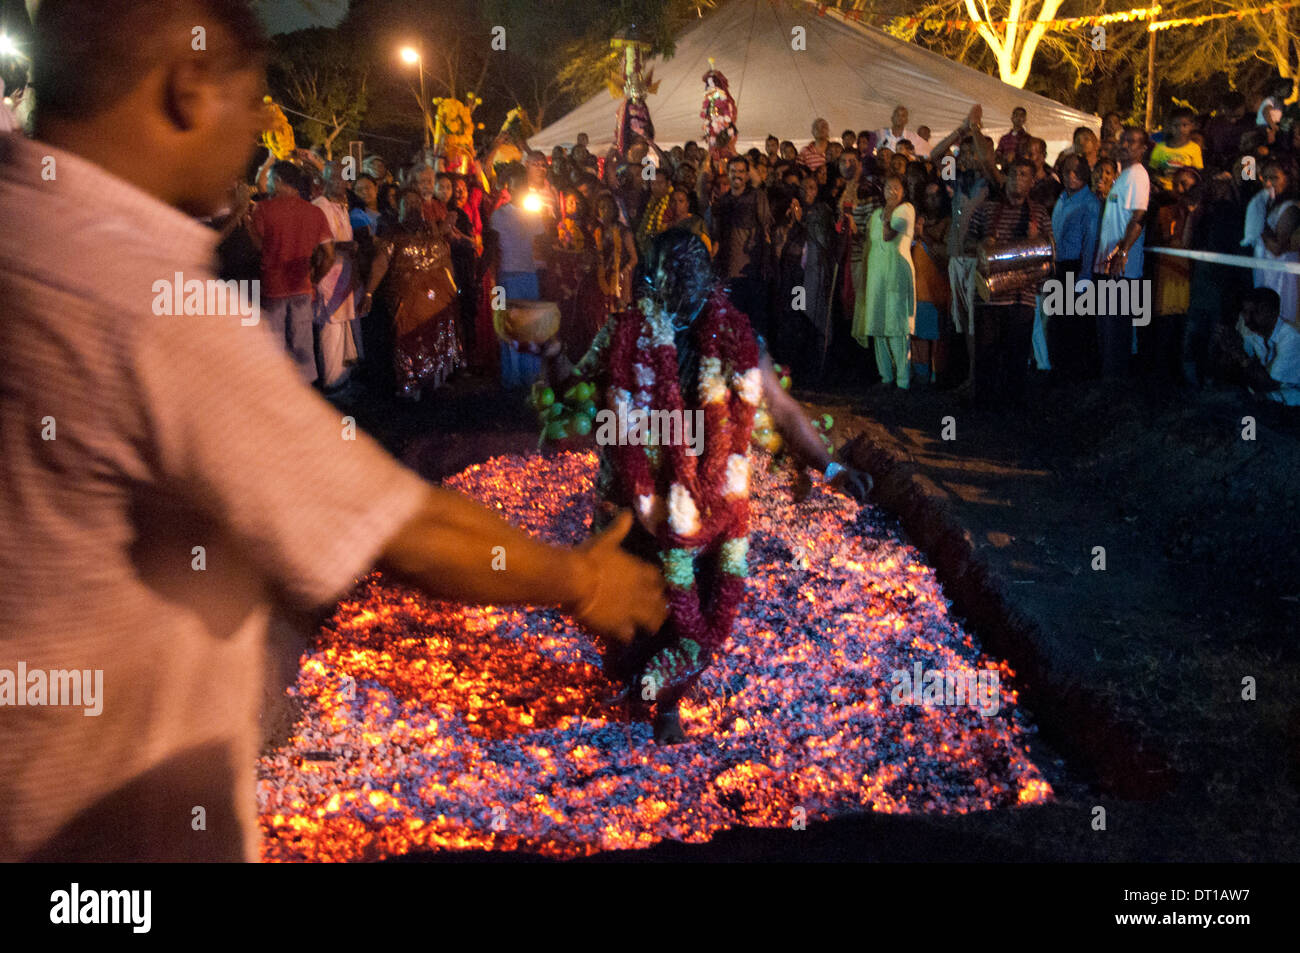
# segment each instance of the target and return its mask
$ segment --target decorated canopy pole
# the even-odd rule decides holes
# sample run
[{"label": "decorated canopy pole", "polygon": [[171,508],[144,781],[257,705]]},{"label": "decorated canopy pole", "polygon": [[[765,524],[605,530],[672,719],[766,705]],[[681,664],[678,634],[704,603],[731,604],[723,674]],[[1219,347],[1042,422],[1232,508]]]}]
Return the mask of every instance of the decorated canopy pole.
[{"label": "decorated canopy pole", "polygon": [[434,153],[441,158],[441,169],[461,174],[467,174],[474,159],[473,135],[475,128],[482,128],[482,124],[474,125],[473,112],[482,101],[472,92],[467,94],[465,101],[448,97],[433,99],[435,110],[434,141]]},{"label": "decorated canopy pole", "polygon": [[739,135],[736,124],[738,110],[736,102],[730,91],[726,77],[716,69],[714,60],[711,56],[708,61],[710,69],[704,74],[705,94],[701,117],[705,121],[704,136],[711,152],[735,152],[734,143]]},{"label": "decorated canopy pole", "polygon": [[611,40],[611,46],[622,54],[621,72],[612,73],[607,83],[613,98],[624,98],[618,110],[614,144],[620,154],[625,154],[635,136],[640,136],[652,142],[654,138],[654,126],[645,100],[648,95],[656,93],[659,84],[653,81],[653,70],[644,72],[644,55],[651,49],[651,45],[635,38],[636,29],[635,24],[621,35]]}]

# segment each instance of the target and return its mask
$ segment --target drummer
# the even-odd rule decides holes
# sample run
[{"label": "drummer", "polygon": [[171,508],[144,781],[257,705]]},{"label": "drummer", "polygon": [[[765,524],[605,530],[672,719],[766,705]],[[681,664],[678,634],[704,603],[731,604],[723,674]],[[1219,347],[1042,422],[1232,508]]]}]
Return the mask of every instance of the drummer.
[{"label": "drummer", "polygon": [[[975,379],[979,382],[975,395],[976,405],[986,407],[1024,407],[1028,365],[1031,349],[1036,297],[1042,281],[1035,282],[993,293],[987,302],[977,304],[975,328]],[[964,253],[975,256],[980,247],[991,248],[1022,239],[1048,240],[1052,238],[1050,214],[1048,208],[1028,198],[1034,179],[1034,165],[1027,159],[1016,159],[1005,171],[1003,198],[985,202],[974,213],[966,238]]]}]

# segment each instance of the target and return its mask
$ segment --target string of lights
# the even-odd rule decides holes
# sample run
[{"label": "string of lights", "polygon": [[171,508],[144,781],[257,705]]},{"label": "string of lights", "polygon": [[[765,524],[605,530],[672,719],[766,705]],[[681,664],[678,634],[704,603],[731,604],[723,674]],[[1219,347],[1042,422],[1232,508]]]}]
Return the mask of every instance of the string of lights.
[{"label": "string of lights", "polygon": [[[893,17],[880,21],[889,29],[925,30],[929,32],[967,30],[986,28],[1003,29],[1022,26],[1040,26],[1050,31],[1069,31],[1118,23],[1148,21],[1148,30],[1152,32],[1190,26],[1198,26],[1208,22],[1232,18],[1239,20],[1252,16],[1262,16],[1300,6],[1300,0],[1288,0],[1257,7],[1163,20],[1156,19],[1162,8],[1158,5],[1102,14],[1046,19],[993,19],[983,20],[928,18],[911,16]],[[870,15],[864,12],[862,0],[853,0],[853,6],[847,10],[829,3],[816,3],[819,16],[833,9],[847,20],[866,23]]]}]

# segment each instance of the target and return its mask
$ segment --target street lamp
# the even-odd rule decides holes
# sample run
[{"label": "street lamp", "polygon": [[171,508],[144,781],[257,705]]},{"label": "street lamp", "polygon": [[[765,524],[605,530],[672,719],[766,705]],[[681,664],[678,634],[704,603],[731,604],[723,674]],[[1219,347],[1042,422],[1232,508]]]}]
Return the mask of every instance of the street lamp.
[{"label": "street lamp", "polygon": [[401,49],[400,54],[403,61],[409,64],[418,64],[420,77],[420,100],[424,124],[424,142],[426,153],[431,147],[430,132],[431,122],[428,109],[428,102],[425,87],[422,53],[417,49],[409,46]]}]

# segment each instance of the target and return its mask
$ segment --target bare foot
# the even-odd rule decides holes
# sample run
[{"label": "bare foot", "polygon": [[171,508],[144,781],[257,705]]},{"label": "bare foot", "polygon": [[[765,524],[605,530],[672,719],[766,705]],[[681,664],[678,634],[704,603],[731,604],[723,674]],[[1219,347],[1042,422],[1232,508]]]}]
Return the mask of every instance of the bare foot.
[{"label": "bare foot", "polygon": [[679,713],[675,705],[665,711],[659,712],[654,721],[654,738],[657,743],[665,745],[677,744],[686,741],[686,736],[681,724]]}]

